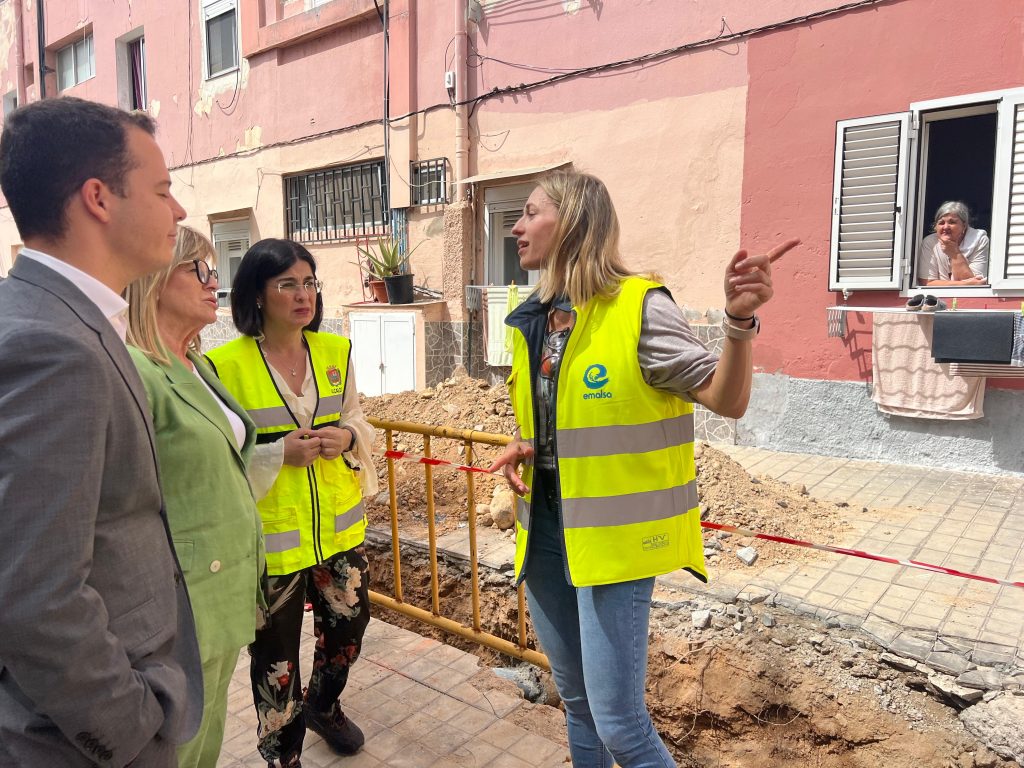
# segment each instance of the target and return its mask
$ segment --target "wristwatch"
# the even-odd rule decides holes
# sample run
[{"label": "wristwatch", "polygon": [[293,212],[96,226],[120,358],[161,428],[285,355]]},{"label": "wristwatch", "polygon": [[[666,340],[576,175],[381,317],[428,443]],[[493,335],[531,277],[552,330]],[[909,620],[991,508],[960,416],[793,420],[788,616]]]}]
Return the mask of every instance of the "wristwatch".
[{"label": "wristwatch", "polygon": [[736,326],[731,323],[728,317],[723,318],[722,323],[722,329],[724,334],[729,338],[742,341],[752,341],[758,334],[760,330],[760,322],[756,314],[749,318],[753,320],[753,326],[749,328],[741,328]]}]

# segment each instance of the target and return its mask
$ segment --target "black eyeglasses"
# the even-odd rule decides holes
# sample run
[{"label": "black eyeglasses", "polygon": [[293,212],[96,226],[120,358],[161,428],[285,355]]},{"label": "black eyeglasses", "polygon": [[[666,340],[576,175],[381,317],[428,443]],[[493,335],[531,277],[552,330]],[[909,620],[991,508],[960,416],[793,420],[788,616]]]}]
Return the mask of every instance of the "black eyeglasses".
[{"label": "black eyeglasses", "polygon": [[210,267],[204,260],[194,259],[192,261],[194,271],[200,283],[205,286],[209,283],[211,278],[219,280],[219,274],[217,270]]}]

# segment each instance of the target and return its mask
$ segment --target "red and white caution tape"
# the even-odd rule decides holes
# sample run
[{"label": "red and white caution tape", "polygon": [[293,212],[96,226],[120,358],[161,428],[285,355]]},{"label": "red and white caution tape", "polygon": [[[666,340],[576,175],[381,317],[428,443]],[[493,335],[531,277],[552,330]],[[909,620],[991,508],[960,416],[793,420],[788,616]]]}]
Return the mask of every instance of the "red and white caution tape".
[{"label": "red and white caution tape", "polygon": [[374,452],[374,455],[378,455],[388,459],[422,464],[430,466],[445,466],[459,471],[486,474],[498,474],[496,473],[490,473],[485,469],[424,456],[412,454],[406,452],[393,450],[388,450],[381,452]]},{"label": "red and white caution tape", "polygon": [[733,533],[742,536],[771,541],[866,559],[920,569],[942,574],[960,577],[999,585],[1024,588],[1024,582],[1017,582],[965,572],[919,561],[889,557],[860,550],[813,543],[782,536],[767,534],[727,525],[702,521],[702,527]]},{"label": "red and white caution tape", "polygon": [[[702,521],[701,526],[705,528],[732,533],[741,536],[791,545],[924,570],[937,573],[1005,586],[1024,588],[1024,582],[1007,580],[984,576],[914,560],[895,558],[854,549],[814,543],[777,535],[768,534],[724,524]],[[408,453],[393,450],[377,453],[385,458],[434,466],[445,466],[459,471],[490,474],[486,469]]]}]

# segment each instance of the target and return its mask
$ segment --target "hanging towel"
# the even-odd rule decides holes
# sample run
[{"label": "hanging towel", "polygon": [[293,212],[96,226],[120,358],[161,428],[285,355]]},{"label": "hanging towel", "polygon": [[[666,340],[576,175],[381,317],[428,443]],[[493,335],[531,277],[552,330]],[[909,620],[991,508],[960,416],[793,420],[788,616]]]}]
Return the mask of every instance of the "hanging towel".
[{"label": "hanging towel", "polygon": [[1024,367],[1024,313],[1015,313],[1014,316],[1013,342],[1010,362],[1012,366],[1019,367]]},{"label": "hanging towel", "polygon": [[874,317],[872,347],[873,399],[882,413],[908,417],[950,420],[966,420],[982,418],[985,386],[985,378],[954,377],[948,370],[949,366],[935,363],[931,357],[933,323],[934,317],[892,313],[876,313]]},{"label": "hanging towel", "polygon": [[934,330],[932,344],[932,355],[936,363],[973,363],[1006,364],[1010,362],[1014,336],[1014,314],[1007,312],[980,312],[958,311],[936,313],[934,320]]},{"label": "hanging towel", "polygon": [[[508,286],[506,316],[510,313],[520,304],[519,289],[515,282]],[[505,326],[504,349],[508,354],[512,354],[513,350],[514,329],[510,326]]]}]

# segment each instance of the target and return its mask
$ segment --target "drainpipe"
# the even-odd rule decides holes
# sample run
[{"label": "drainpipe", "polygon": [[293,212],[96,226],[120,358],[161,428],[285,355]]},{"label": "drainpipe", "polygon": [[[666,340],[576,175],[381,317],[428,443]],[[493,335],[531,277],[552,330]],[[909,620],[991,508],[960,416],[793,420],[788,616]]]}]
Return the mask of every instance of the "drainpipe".
[{"label": "drainpipe", "polygon": [[39,86],[39,95],[40,101],[46,97],[45,76],[46,70],[45,59],[46,42],[45,31],[45,25],[44,0],[37,0],[36,4],[37,16],[38,58],[37,66]]},{"label": "drainpipe", "polygon": [[456,105],[454,181],[455,195],[454,202],[464,202],[469,195],[465,185],[460,183],[468,174],[469,144],[469,116],[468,106],[462,104],[467,95],[467,19],[468,13],[467,0],[453,0],[455,15],[455,99]]},{"label": "drainpipe", "polygon": [[391,171],[390,144],[390,71],[389,38],[389,0],[383,0],[383,7],[383,109],[383,147],[385,166],[385,178],[390,183]]},{"label": "drainpipe", "polygon": [[18,106],[23,106],[26,102],[27,97],[26,90],[24,72],[25,59],[23,19],[23,3],[19,0],[14,3],[14,21],[16,29],[15,47],[16,45],[15,59],[17,71],[16,76],[16,83]]}]

